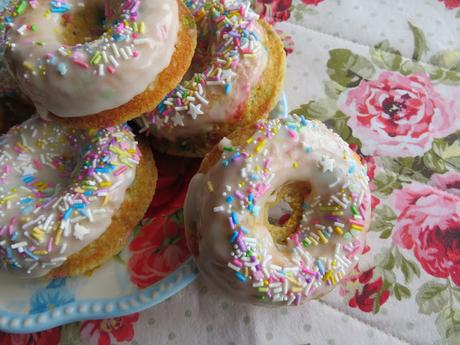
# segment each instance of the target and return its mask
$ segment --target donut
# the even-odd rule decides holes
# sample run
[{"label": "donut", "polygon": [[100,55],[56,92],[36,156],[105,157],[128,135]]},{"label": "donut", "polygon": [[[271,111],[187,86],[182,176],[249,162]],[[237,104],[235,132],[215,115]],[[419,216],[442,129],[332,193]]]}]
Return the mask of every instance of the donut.
[{"label": "donut", "polygon": [[91,271],[121,251],[134,227],[143,216],[154,193],[157,175],[152,153],[147,145],[138,145],[127,124],[99,130],[70,129],[53,122],[47,122],[37,115],[13,128],[0,139],[0,269],[22,278],[57,277],[78,275]]},{"label": "donut", "polygon": [[366,171],[358,157],[340,137],[328,129],[324,124],[294,115],[284,119],[262,120],[250,127],[240,129],[221,141],[204,159],[198,174],[193,177],[188,189],[184,209],[186,236],[202,275],[233,298],[240,301],[270,306],[285,305],[298,305],[326,294],[350,273],[362,254],[365,242],[365,234],[370,222],[370,193]]},{"label": "donut", "polygon": [[16,18],[8,30],[5,56],[9,68],[22,90],[35,103],[40,114],[49,116],[72,128],[102,128],[120,124],[154,108],[180,81],[190,65],[196,43],[196,28],[191,14],[179,0],[119,0],[108,1],[53,0],[36,2],[17,1],[15,12]]},{"label": "donut", "polygon": [[220,1],[187,0],[186,4],[194,15],[198,30],[198,44],[192,64],[185,79],[151,112],[144,115],[140,121],[144,131],[152,135],[156,149],[175,155],[203,157],[221,139],[237,128],[254,122],[273,108],[278,100],[285,74],[285,55],[282,42],[272,28],[252,11],[247,1],[236,0]]}]

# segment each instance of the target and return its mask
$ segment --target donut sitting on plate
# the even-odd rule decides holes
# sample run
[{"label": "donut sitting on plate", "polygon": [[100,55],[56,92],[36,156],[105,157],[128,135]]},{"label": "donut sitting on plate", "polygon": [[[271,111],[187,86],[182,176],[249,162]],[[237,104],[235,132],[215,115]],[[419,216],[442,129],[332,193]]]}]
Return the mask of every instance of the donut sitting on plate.
[{"label": "donut sitting on plate", "polygon": [[241,301],[268,305],[291,304],[297,305],[326,294],[351,271],[359,259],[364,247],[366,234],[370,221],[370,193],[366,171],[357,156],[342,139],[319,122],[307,120],[297,116],[290,116],[285,119],[263,120],[252,126],[240,129],[221,141],[205,158],[198,173],[191,181],[187,194],[184,210],[186,233],[189,245],[194,251],[195,260],[204,278],[218,286],[230,296]]},{"label": "donut sitting on plate", "polygon": [[45,121],[35,116],[20,125],[10,129],[8,133],[0,137],[0,268],[22,277],[61,276],[79,275],[94,269],[121,251],[134,227],[143,216],[154,194],[157,174],[151,150],[148,146],[137,143],[128,126],[122,125],[99,130],[70,129],[55,123]]}]

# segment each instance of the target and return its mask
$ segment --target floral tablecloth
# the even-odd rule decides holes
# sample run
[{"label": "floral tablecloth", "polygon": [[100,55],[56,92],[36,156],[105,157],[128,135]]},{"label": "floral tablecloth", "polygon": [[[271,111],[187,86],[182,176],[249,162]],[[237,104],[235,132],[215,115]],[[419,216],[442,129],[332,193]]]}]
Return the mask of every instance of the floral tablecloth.
[{"label": "floral tablecloth", "polygon": [[[76,323],[31,335],[0,334],[0,344],[112,344],[287,344],[336,345],[383,344],[460,344],[460,0],[253,0],[256,10],[279,29],[289,56],[285,89],[293,112],[324,121],[360,154],[367,165],[373,193],[373,221],[364,259],[351,277],[326,298],[301,307],[271,310],[233,303],[199,279],[176,296],[142,313],[114,319]],[[181,207],[188,181],[199,162],[192,160],[172,160],[159,156],[160,173],[159,190],[149,216],[132,245],[133,256],[129,262],[134,282],[140,286],[148,286],[179,266],[188,256],[183,233]]]}]

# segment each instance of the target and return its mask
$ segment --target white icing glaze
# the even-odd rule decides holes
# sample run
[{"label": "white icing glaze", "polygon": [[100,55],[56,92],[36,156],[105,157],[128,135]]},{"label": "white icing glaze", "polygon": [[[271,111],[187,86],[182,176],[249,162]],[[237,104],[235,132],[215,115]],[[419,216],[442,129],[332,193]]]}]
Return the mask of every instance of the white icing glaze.
[{"label": "white icing glaze", "polygon": [[47,122],[36,116],[17,127],[13,128],[0,139],[0,268],[25,277],[35,277],[42,276],[64,263],[67,257],[79,251],[102,235],[111,224],[111,218],[120,207],[125,197],[128,187],[133,183],[140,156],[134,136],[127,126],[111,127],[100,131],[88,130],[72,130],[51,122]]},{"label": "white icing glaze", "polygon": [[[214,125],[228,122],[235,119],[235,115],[241,115],[242,108],[248,99],[251,91],[258,83],[268,63],[268,55],[263,43],[264,31],[257,21],[258,17],[250,8],[247,1],[235,0],[225,0],[222,6],[218,0],[208,2],[209,9],[203,10],[203,0],[187,1],[187,4],[196,18],[199,35],[199,42],[193,63],[184,81],[165,98],[164,102],[151,113],[144,116],[143,124],[150,127],[154,136],[171,141],[177,141],[192,136],[210,133]],[[220,16],[213,16],[213,9],[229,11],[233,16],[225,15],[228,27],[224,27],[220,24]],[[236,42],[235,35],[241,43],[240,47]],[[200,79],[200,83],[192,82]]]},{"label": "white icing glaze", "polygon": [[[230,147],[228,140],[222,141],[221,146],[227,146],[220,161],[204,174],[198,174],[191,180],[185,204],[185,224],[189,241],[197,248],[196,261],[203,276],[216,284],[232,297],[246,302],[259,303],[261,295],[265,304],[293,303],[298,304],[325,294],[342,278],[349,273],[361,254],[370,217],[370,193],[365,169],[345,142],[321,123],[309,121],[296,116],[258,123],[259,128],[244,147]],[[293,182],[304,182],[310,184],[311,192],[305,199],[303,217],[296,232],[290,236],[285,245],[275,243],[266,226],[266,204],[283,186]]]},{"label": "white icing glaze", "polygon": [[[120,36],[125,39],[117,41],[109,32],[91,42],[71,47],[62,45],[57,34],[61,29],[62,13],[48,13],[52,7],[49,1],[41,1],[34,9],[28,8],[17,19],[13,27],[9,32],[9,47],[6,53],[9,65],[24,92],[37,104],[37,108],[49,111],[62,117],[79,117],[118,107],[144,91],[169,64],[174,51],[179,29],[178,7],[177,0],[69,0],[65,2],[71,6],[70,10],[65,12],[70,14],[82,4],[105,6],[115,13],[113,20],[126,18],[130,26],[120,29]],[[36,31],[24,29],[24,25],[36,24]],[[45,45],[37,45],[41,41]]]}]

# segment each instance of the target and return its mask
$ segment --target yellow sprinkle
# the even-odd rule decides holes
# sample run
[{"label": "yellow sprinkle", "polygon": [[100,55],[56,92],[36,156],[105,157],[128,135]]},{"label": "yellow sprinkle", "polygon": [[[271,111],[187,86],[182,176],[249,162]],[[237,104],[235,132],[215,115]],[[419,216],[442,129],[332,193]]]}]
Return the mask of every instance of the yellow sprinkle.
[{"label": "yellow sprinkle", "polygon": [[334,229],[337,234],[342,235],[343,235],[343,231],[340,227],[336,226]]},{"label": "yellow sprinkle", "polygon": [[107,195],[105,195],[102,203],[102,206],[106,206],[109,200],[109,196]]},{"label": "yellow sprinkle", "polygon": [[244,270],[244,275],[247,277],[249,274],[249,268],[248,267],[244,267],[243,272]]},{"label": "yellow sprinkle", "polygon": [[332,274],[330,278],[332,285],[335,285],[336,283],[334,275]]},{"label": "yellow sprinkle", "polygon": [[33,66],[30,62],[24,61],[23,64],[23,66],[31,71],[33,71],[34,67]]},{"label": "yellow sprinkle", "polygon": [[59,228],[56,232],[56,234],[54,240],[55,245],[58,246],[60,243],[61,238],[62,234],[62,230]]},{"label": "yellow sprinkle", "polygon": [[294,169],[298,168],[299,164],[297,161],[294,161],[292,165],[292,166]]},{"label": "yellow sprinkle", "polygon": [[298,287],[294,287],[290,290],[292,290],[292,292],[297,293],[302,292],[302,288]]},{"label": "yellow sprinkle", "polygon": [[333,272],[334,271],[330,270],[328,271],[327,271],[323,277],[323,280],[326,281],[330,279],[331,277],[332,275],[333,277]]},{"label": "yellow sprinkle", "polygon": [[48,253],[48,251],[46,250],[36,250],[32,253],[36,255],[47,255]]},{"label": "yellow sprinkle", "polygon": [[5,196],[3,199],[3,201],[8,201],[16,197],[18,195],[16,194],[12,194]]},{"label": "yellow sprinkle", "polygon": [[336,211],[331,213],[333,214],[331,215],[338,216],[342,216],[343,215],[343,211]]},{"label": "yellow sprinkle", "polygon": [[328,240],[324,235],[322,231],[318,230],[317,233],[319,236],[321,240],[324,244],[327,244],[328,242]]},{"label": "yellow sprinkle", "polygon": [[310,236],[308,237],[311,242],[316,246],[320,245],[318,244],[320,243],[316,241],[316,239]]},{"label": "yellow sprinkle", "polygon": [[133,25],[133,30],[134,32],[138,32],[138,27],[137,22],[134,22]]},{"label": "yellow sprinkle", "polygon": [[266,143],[266,140],[265,139],[263,140],[256,146],[255,151],[258,153],[260,153],[261,149],[262,150]]},{"label": "yellow sprinkle", "polygon": [[293,284],[298,285],[296,286],[301,286],[300,282],[299,282],[293,278],[292,278],[288,276],[287,279]]},{"label": "yellow sprinkle", "polygon": [[207,183],[209,191],[212,192],[214,191],[214,189],[213,185],[211,181],[208,181]]},{"label": "yellow sprinkle", "polygon": [[21,143],[19,141],[17,144],[18,148],[19,146],[22,150],[26,151],[29,151],[29,149]]},{"label": "yellow sprinkle", "polygon": [[144,33],[145,31],[145,23],[143,22],[140,23],[139,31],[140,33]]},{"label": "yellow sprinkle", "polygon": [[353,225],[352,223],[351,228],[356,230],[358,231],[362,231],[364,228],[361,226],[354,224]]},{"label": "yellow sprinkle", "polygon": [[99,183],[100,187],[104,188],[112,186],[112,182],[110,181],[104,181]]},{"label": "yellow sprinkle", "polygon": [[269,282],[266,278],[264,281],[264,285],[269,285]]}]

